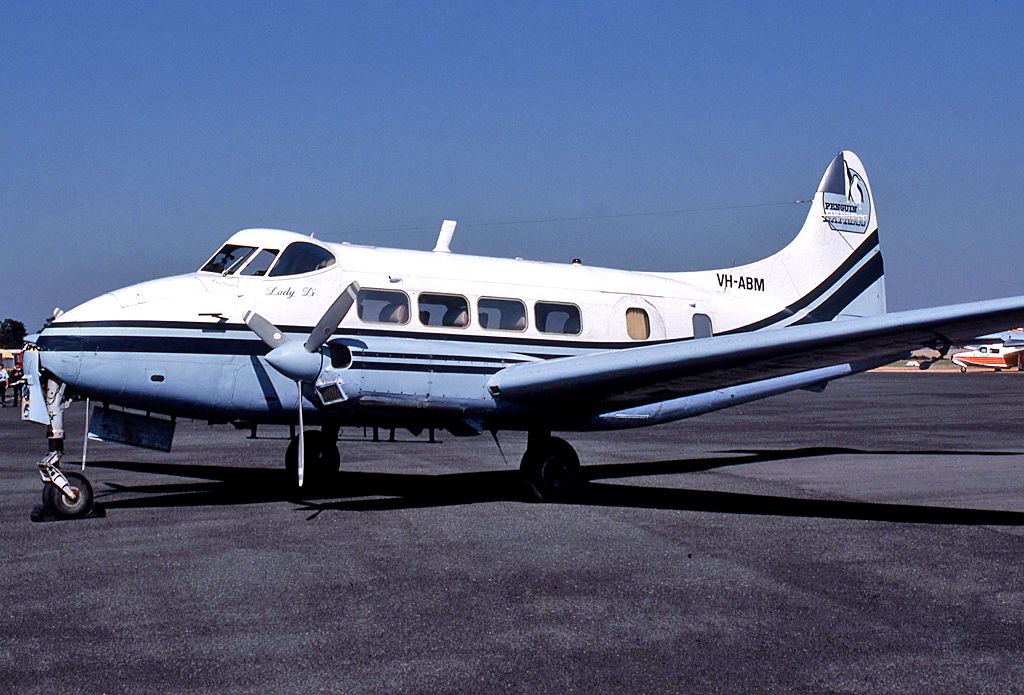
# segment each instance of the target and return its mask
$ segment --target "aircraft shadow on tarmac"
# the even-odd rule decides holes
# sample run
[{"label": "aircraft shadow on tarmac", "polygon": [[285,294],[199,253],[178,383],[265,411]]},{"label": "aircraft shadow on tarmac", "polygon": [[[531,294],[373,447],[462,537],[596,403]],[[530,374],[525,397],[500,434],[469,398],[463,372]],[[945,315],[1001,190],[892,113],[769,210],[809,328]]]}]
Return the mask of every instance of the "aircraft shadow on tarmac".
[{"label": "aircraft shadow on tarmac", "polygon": [[[283,469],[189,464],[163,464],[120,461],[95,461],[90,467],[199,479],[200,482],[127,485],[107,481],[107,490],[97,490],[97,501],[107,509],[211,506],[292,502],[311,519],[326,511],[372,511],[438,507],[497,502],[538,502],[536,492],[513,470],[439,474],[343,472],[332,482],[307,491],[295,491]],[[584,474],[589,482],[566,503],[579,505],[709,512],[715,513],[958,525],[1024,525],[1024,512],[837,500],[620,484],[594,481],[701,472],[735,465],[836,455],[865,455],[996,456],[1019,455],[1023,452],[953,451],[868,451],[840,448],[814,447],[770,450],[732,450],[704,458],[584,466]]]}]

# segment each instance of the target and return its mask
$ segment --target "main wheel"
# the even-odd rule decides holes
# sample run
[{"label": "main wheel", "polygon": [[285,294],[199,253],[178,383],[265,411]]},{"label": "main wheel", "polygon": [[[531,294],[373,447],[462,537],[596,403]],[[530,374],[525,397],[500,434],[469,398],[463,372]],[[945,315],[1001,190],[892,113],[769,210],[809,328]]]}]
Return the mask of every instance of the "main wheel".
[{"label": "main wheel", "polygon": [[[305,430],[304,487],[311,485],[320,485],[330,482],[338,473],[340,469],[340,454],[335,441],[331,441],[318,430]],[[299,441],[297,436],[290,441],[285,454],[285,467],[291,481],[297,485]]]},{"label": "main wheel", "polygon": [[560,438],[550,437],[542,445],[528,448],[521,461],[521,471],[525,479],[530,482],[545,501],[555,501],[565,499],[573,494],[582,482],[582,478],[578,456],[572,446]]},{"label": "main wheel", "polygon": [[90,482],[80,473],[69,472],[64,474],[69,483],[78,493],[77,499],[73,502],[67,498],[59,488],[51,484],[45,486],[43,494],[45,507],[57,518],[70,519],[82,518],[86,516],[93,510],[94,502],[94,495]]}]

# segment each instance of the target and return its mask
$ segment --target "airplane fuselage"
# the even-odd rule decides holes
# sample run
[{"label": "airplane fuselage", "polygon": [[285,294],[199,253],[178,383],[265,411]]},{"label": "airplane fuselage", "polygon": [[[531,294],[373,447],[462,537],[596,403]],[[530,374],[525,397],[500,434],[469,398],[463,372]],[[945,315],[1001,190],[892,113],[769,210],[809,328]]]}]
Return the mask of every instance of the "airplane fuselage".
[{"label": "airplane fuselage", "polygon": [[360,304],[343,318],[324,353],[324,377],[340,380],[346,399],[325,408],[310,384],[302,405],[311,418],[372,423],[459,421],[490,428],[515,427],[520,414],[512,404],[499,404],[487,387],[488,377],[511,365],[627,347],[760,328],[764,317],[777,313],[779,326],[798,322],[842,282],[861,291],[879,278],[868,264],[877,241],[805,306],[772,312],[792,290],[745,268],[689,273],[648,273],[589,267],[578,263],[560,264],[326,243],[278,230],[242,230],[224,246],[280,251],[292,244],[315,246],[335,259],[326,267],[292,274],[255,274],[244,271],[261,251],[228,272],[208,270],[146,282],[105,294],[59,316],[38,337],[47,368],[80,394],[101,401],[175,415],[247,422],[290,422],[299,403],[295,384],[263,362],[268,349],[243,323],[244,313],[255,310],[295,340],[303,340],[340,291],[355,280],[362,288]]}]

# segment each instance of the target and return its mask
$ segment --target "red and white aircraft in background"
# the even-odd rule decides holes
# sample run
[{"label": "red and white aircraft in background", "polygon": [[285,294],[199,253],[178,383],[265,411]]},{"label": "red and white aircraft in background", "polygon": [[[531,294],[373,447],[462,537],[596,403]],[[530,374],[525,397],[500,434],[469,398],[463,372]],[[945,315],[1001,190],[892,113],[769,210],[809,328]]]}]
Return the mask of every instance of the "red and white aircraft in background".
[{"label": "red and white aircraft in background", "polygon": [[1007,332],[983,337],[998,337],[1001,342],[980,345],[952,355],[951,361],[960,367],[961,373],[965,373],[968,367],[992,368],[997,371],[1013,368],[1024,372],[1024,328],[1016,328]]}]

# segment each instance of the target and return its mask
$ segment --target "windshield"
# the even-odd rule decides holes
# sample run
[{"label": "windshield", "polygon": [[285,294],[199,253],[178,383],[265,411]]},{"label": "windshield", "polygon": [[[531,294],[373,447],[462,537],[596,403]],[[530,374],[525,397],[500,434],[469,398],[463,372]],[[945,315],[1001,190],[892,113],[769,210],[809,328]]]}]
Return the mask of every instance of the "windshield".
[{"label": "windshield", "polygon": [[242,270],[240,274],[244,276],[264,276],[277,257],[278,250],[274,249],[263,248],[259,252]]},{"label": "windshield", "polygon": [[236,269],[256,250],[255,247],[226,244],[201,268],[201,271],[226,274]]}]

